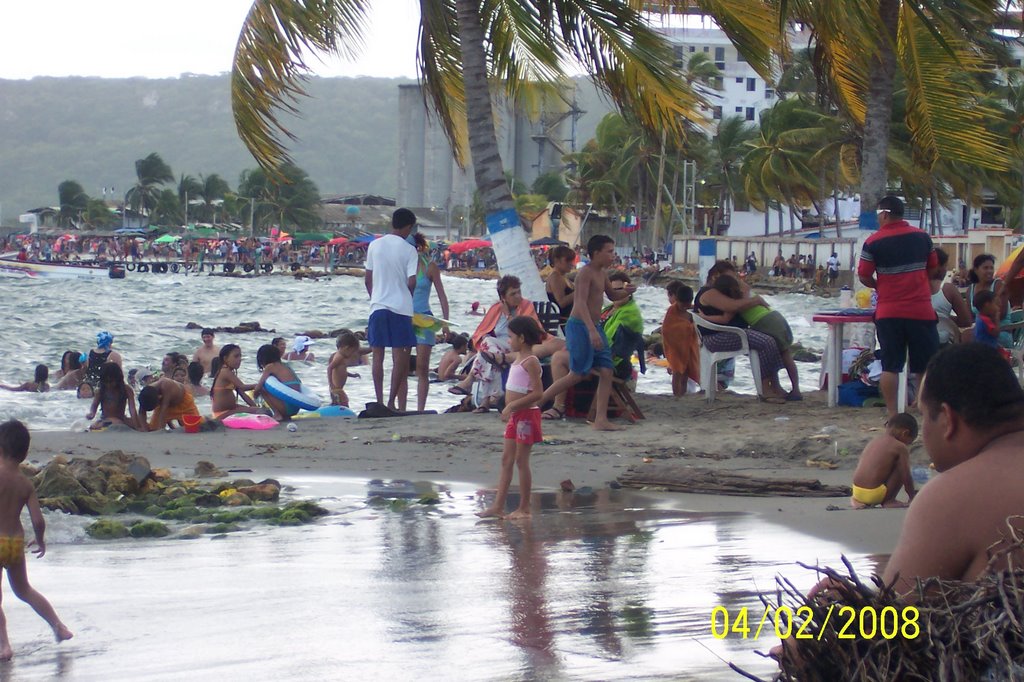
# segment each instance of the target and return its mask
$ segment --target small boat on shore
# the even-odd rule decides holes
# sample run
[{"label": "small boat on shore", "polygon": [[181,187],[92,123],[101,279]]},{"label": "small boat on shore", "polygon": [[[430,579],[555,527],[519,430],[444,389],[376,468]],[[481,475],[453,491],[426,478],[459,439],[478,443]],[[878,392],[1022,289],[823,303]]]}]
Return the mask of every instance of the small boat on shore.
[{"label": "small boat on shore", "polygon": [[0,276],[40,278],[124,278],[124,266],[119,264],[102,264],[94,262],[54,262],[20,261],[16,258],[16,254],[5,254],[0,257]]}]

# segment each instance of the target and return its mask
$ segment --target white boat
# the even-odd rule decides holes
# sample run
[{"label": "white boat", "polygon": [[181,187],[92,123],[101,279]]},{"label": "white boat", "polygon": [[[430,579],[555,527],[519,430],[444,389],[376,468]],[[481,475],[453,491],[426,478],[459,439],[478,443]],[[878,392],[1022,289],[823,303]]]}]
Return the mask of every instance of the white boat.
[{"label": "white boat", "polygon": [[[111,274],[111,266],[106,264],[61,262],[50,262],[18,261],[15,253],[0,255],[0,276],[26,277],[33,278],[110,278],[116,276]],[[123,278],[123,266],[117,266],[121,271]]]}]

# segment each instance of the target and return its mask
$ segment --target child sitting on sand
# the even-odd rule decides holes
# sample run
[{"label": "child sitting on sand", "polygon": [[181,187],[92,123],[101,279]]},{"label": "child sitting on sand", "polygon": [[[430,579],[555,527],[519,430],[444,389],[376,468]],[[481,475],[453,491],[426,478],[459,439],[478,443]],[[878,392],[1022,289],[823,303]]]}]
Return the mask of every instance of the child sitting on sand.
[{"label": "child sitting on sand", "polygon": [[447,381],[455,378],[457,370],[462,363],[468,350],[468,339],[465,335],[458,334],[451,337],[451,348],[442,355],[437,371],[438,381]]},{"label": "child sitting on sand", "polygon": [[38,364],[35,369],[33,381],[27,381],[19,385],[15,386],[0,384],[0,388],[10,391],[19,392],[47,392],[50,387],[48,383],[49,370],[47,366],[43,364]]},{"label": "child sitting on sand", "polygon": [[900,488],[905,488],[911,502],[916,494],[910,467],[908,446],[915,440],[918,430],[917,420],[909,413],[901,413],[889,419],[885,433],[871,440],[862,453],[853,477],[851,504],[856,510],[878,505],[889,508],[908,506],[895,500]]},{"label": "child sitting on sand", "polygon": [[[793,342],[793,334],[788,322],[782,314],[764,305],[756,305],[738,313],[749,328],[771,336],[777,343],[782,361],[791,384],[791,390],[785,400],[796,401],[802,400],[799,384],[797,369],[791,350]],[[745,297],[739,281],[730,275],[721,275],[714,281],[713,288],[733,299],[739,300]]]},{"label": "child sitting on sand", "polygon": [[[238,378],[237,373],[242,361],[240,347],[235,344],[226,344],[220,350],[218,356],[211,361],[211,369],[214,379],[210,389],[212,417],[219,420],[231,415],[241,413],[267,414],[268,410],[258,407],[247,392],[255,389],[257,384],[245,384]],[[247,405],[239,407],[236,396],[241,396]]]},{"label": "child sitting on sand", "polygon": [[506,383],[505,406],[501,413],[502,420],[508,422],[505,431],[500,475],[493,505],[477,515],[483,517],[504,517],[506,500],[512,477],[514,467],[518,467],[519,477],[520,504],[516,510],[507,516],[512,519],[530,516],[530,500],[532,481],[529,459],[532,444],[542,441],[540,402],[543,395],[541,364],[532,349],[543,341],[544,333],[535,319],[525,316],[516,316],[508,322],[508,335],[511,348],[516,357],[515,362],[511,365]]},{"label": "child sitting on sand", "polygon": [[672,388],[674,397],[681,397],[686,395],[689,380],[700,383],[699,347],[696,329],[690,311],[694,295],[692,289],[679,281],[671,281],[666,288],[670,304],[663,321],[662,328],[663,349],[672,378]]},{"label": "child sitting on sand", "polygon": [[282,362],[280,352],[275,346],[267,344],[262,346],[258,349],[256,359],[258,368],[263,372],[256,385],[255,395],[261,397],[273,411],[272,416],[279,421],[289,421],[300,409],[297,405],[288,404],[268,392],[264,385],[267,379],[274,377],[286,386],[297,391],[301,391],[301,382],[292,369]]},{"label": "child sitting on sand", "polygon": [[125,381],[121,367],[113,362],[106,362],[101,366],[98,385],[94,392],[91,407],[85,418],[93,419],[100,408],[100,419],[90,427],[93,429],[101,429],[114,424],[121,424],[136,429],[140,427],[134,401],[134,391]]},{"label": "child sitting on sand", "polygon": [[[26,458],[30,443],[29,431],[20,421],[10,420],[0,425],[0,568],[6,568],[8,580],[15,595],[30,605],[52,628],[57,642],[71,639],[73,634],[61,621],[46,598],[34,589],[28,581],[24,549],[24,531],[21,521],[21,510],[27,506],[35,537],[28,545],[40,559],[45,555],[45,523],[33,484],[21,472],[19,466]],[[0,610],[0,660],[11,660],[13,653],[6,627],[6,619]]]},{"label": "child sitting on sand", "polygon": [[349,407],[349,399],[344,389],[348,378],[359,378],[360,374],[348,372],[348,367],[361,365],[364,356],[370,353],[370,349],[361,348],[359,340],[352,331],[342,330],[336,340],[336,352],[331,355],[328,365],[327,374],[332,404]]}]

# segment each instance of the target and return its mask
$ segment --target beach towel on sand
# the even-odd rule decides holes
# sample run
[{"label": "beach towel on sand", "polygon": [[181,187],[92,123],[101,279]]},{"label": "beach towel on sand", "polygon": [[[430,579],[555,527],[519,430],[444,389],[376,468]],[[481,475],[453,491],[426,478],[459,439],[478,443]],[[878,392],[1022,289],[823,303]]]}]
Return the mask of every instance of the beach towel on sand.
[{"label": "beach towel on sand", "polygon": [[700,369],[698,341],[696,327],[691,319],[687,319],[674,304],[667,310],[662,326],[662,341],[666,359],[672,372],[684,375],[696,383],[700,383]]}]

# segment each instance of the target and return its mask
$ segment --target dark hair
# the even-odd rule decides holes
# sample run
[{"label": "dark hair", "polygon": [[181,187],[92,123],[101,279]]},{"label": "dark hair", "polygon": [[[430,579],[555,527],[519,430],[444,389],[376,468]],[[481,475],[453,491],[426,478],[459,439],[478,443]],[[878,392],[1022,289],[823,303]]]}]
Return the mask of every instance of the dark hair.
[{"label": "dark hair", "polygon": [[606,235],[599,235],[601,234],[592,236],[587,244],[587,250],[588,256],[593,257],[593,255],[605,247],[609,243],[614,244],[614,240],[610,237]]},{"label": "dark hair", "polygon": [[49,374],[49,370],[47,365],[43,364],[39,364],[35,367],[34,376],[34,383],[44,383],[47,381]]},{"label": "dark hair", "polygon": [[906,412],[902,412],[890,418],[887,423],[888,427],[894,429],[904,429],[908,431],[912,441],[918,434],[918,423],[914,416]]},{"label": "dark hair", "polygon": [[735,264],[728,260],[717,260],[710,268],[707,275],[708,279],[722,274],[728,272],[736,272],[736,268]]},{"label": "dark hair", "polygon": [[[211,369],[210,376],[215,378],[226,362],[226,358],[235,350],[240,350],[240,347],[236,344],[226,344],[220,349],[218,357],[214,358],[211,363]],[[198,381],[194,381],[193,383],[198,383]]]},{"label": "dark hair", "polygon": [[649,352],[658,357],[664,357],[664,346],[662,342],[653,342],[648,348]]},{"label": "dark hair", "polygon": [[521,288],[521,282],[519,278],[511,275],[505,275],[498,280],[497,285],[497,292],[499,299],[503,299],[506,293],[511,289]]},{"label": "dark hair", "polygon": [[275,337],[271,340],[270,344],[275,346],[280,342],[285,342],[285,339],[282,337]]},{"label": "dark hair", "polygon": [[358,348],[360,344],[359,340],[351,330],[342,330],[338,335],[336,341],[336,347],[340,349],[341,347],[354,348]]},{"label": "dark hair", "polygon": [[963,419],[968,426],[980,429],[987,429],[1024,419],[1024,392],[1009,364],[998,350],[981,343],[966,343],[949,346],[935,354],[928,363],[919,398],[933,419],[938,413],[942,404],[946,404]]},{"label": "dark hair", "polygon": [[258,349],[256,359],[258,369],[262,371],[269,364],[281,361],[281,353],[273,344],[265,344]]},{"label": "dark hair", "polygon": [[631,284],[631,280],[625,272],[616,270],[618,271],[610,273],[608,277],[609,281],[614,281],[623,282],[627,284]]},{"label": "dark hair", "polygon": [[118,393],[119,400],[125,396],[124,385],[124,377],[122,368],[114,362],[104,362],[100,369],[99,376],[99,384],[94,390],[94,395],[99,395],[101,402],[108,400],[107,387],[108,384],[116,384]]},{"label": "dark hair", "polygon": [[428,242],[425,236],[422,233],[418,232],[413,235],[416,248],[418,249],[428,247]]},{"label": "dark hair", "polygon": [[468,346],[469,340],[464,334],[458,334],[452,337],[451,342],[452,348],[458,350],[466,349]]},{"label": "dark hair", "polygon": [[83,398],[82,392],[87,389],[90,395],[84,397],[93,397],[95,393],[95,390],[91,384],[87,381],[83,381],[78,387],[76,391],[76,397],[80,399]]},{"label": "dark hair", "polygon": [[203,328],[200,335],[203,336],[209,335],[211,336],[215,336],[215,332],[213,329],[207,328]]},{"label": "dark hair", "polygon": [[190,362],[187,369],[187,375],[189,380],[193,385],[198,386],[200,385],[203,377],[204,371],[202,364],[198,362]]},{"label": "dark hair", "polygon": [[392,227],[396,230],[400,230],[415,225],[416,221],[416,216],[412,211],[406,208],[400,208],[393,212],[392,219]]},{"label": "dark hair", "polygon": [[902,218],[904,215],[904,205],[902,200],[895,196],[891,195],[887,195],[879,200],[877,207],[880,210],[884,210],[893,218]]},{"label": "dark hair", "polygon": [[154,385],[148,385],[141,390],[138,395],[138,402],[140,410],[147,412],[151,411],[156,408],[159,403],[160,399],[159,389]]},{"label": "dark hair", "polygon": [[523,337],[525,342],[531,346],[537,345],[541,343],[544,337],[544,333],[536,319],[524,315],[514,317],[509,320],[508,327],[509,331]]},{"label": "dark hair", "polygon": [[712,287],[714,289],[733,299],[738,299],[742,298],[742,289],[738,280],[734,277],[730,275],[722,274],[716,280]]},{"label": "dark hair", "polygon": [[971,283],[979,283],[980,281],[975,271],[978,268],[986,262],[991,261],[994,265],[996,261],[995,257],[991,254],[981,254],[975,257],[972,264],[972,267],[968,274],[968,278]]},{"label": "dark hair", "polygon": [[693,299],[693,290],[682,282],[677,280],[676,280],[669,283],[666,288],[667,292],[675,298],[677,302],[680,302],[686,304],[692,303]]},{"label": "dark hair", "polygon": [[61,370],[76,370],[81,368],[80,353],[76,351],[69,350],[64,352],[61,359]]},{"label": "dark hair", "polygon": [[975,309],[976,309],[980,312],[983,307],[996,299],[996,294],[990,290],[984,290],[986,291],[981,291],[975,294],[972,303]]},{"label": "dark hair", "polygon": [[0,425],[0,452],[2,456],[17,462],[23,462],[27,455],[30,444],[30,433],[23,423],[16,419],[12,419]]},{"label": "dark hair", "polygon": [[937,259],[939,267],[944,267],[948,262],[949,256],[943,249],[937,247],[934,249]]},{"label": "dark hair", "polygon": [[576,254],[574,250],[565,245],[558,245],[549,250],[548,255],[548,263],[553,266],[556,261],[566,259],[575,260]]}]

